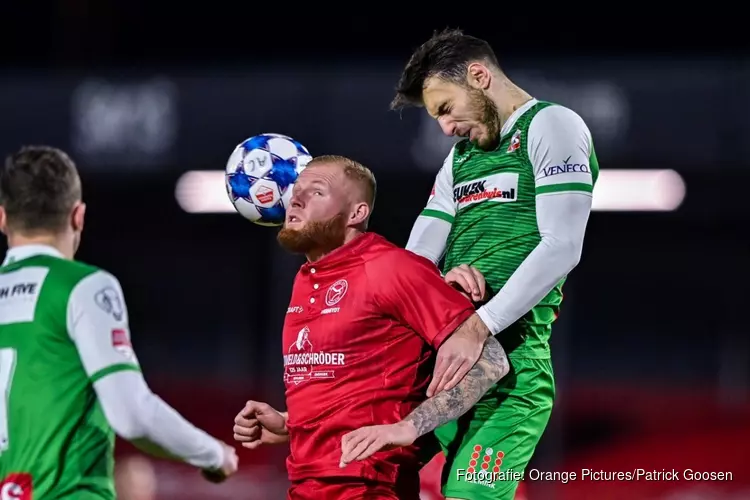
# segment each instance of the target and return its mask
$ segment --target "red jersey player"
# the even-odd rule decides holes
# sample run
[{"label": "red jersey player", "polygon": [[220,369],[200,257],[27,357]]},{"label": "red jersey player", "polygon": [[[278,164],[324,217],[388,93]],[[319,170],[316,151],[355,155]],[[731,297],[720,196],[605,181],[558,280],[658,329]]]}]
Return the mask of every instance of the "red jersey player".
[{"label": "red jersey player", "polygon": [[[262,443],[290,442],[287,466],[291,484],[289,500],[390,499],[413,500],[419,499],[419,468],[431,457],[420,452],[426,444],[424,435],[439,424],[462,415],[508,370],[508,363],[502,348],[492,336],[487,339],[476,363],[453,389],[425,401],[436,350],[449,335],[466,336],[468,342],[476,342],[475,313],[471,302],[443,280],[432,262],[398,247],[366,229],[375,196],[375,180],[369,169],[345,157],[327,156],[313,159],[297,180],[284,228],[278,234],[279,243],[288,251],[305,254],[308,260],[297,274],[283,330],[283,341],[287,412],[282,414],[264,403],[249,402],[235,420],[235,438],[251,449]],[[343,437],[362,426],[397,424],[390,443],[374,443],[383,451],[348,450],[351,460],[342,460]],[[368,456],[354,461],[361,452]]]}]

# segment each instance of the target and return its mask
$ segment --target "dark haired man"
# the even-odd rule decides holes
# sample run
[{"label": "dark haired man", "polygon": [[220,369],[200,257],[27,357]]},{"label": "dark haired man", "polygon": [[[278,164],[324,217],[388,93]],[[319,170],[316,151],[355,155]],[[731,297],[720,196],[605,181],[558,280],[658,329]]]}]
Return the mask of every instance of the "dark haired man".
[{"label": "dark haired man", "polygon": [[17,499],[48,498],[78,500],[114,500],[114,432],[152,455],[178,459],[202,469],[207,479],[220,481],[238,470],[235,450],[194,427],[148,389],[130,342],[128,314],[120,284],[114,276],[100,269],[73,260],[84,228],[85,209],[79,176],[72,160],[61,150],[45,146],[31,146],[9,156],[0,172],[0,230],[7,236],[9,249],[0,269],[0,395],[0,497]]},{"label": "dark haired man", "polygon": [[[489,43],[456,30],[448,30],[434,35],[413,53],[400,78],[391,108],[396,109],[411,105],[425,108],[447,135],[463,137],[451,150],[440,171],[426,206],[414,226],[406,248],[437,263],[444,258],[445,280],[464,290],[480,306],[477,311],[487,335],[495,335],[511,358],[511,371],[464,418],[441,427],[436,432],[448,460],[442,493],[451,499],[511,499],[548,422],[556,393],[548,340],[561,303],[564,278],[579,262],[592,200],[593,187],[598,177],[598,163],[588,127],[576,113],[562,106],[535,99],[505,76]],[[453,385],[452,359],[474,359],[468,349],[449,339],[440,348],[431,395]]]}]

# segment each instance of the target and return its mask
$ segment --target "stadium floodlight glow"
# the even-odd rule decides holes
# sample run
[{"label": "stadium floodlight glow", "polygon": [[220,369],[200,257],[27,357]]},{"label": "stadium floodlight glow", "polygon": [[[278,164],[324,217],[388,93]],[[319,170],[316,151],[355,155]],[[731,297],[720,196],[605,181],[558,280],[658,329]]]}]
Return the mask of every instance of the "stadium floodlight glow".
[{"label": "stadium floodlight glow", "polygon": [[[602,169],[593,196],[593,211],[622,211],[629,212],[652,211],[675,211],[682,203],[686,194],[686,185],[679,173],[673,170],[607,169]],[[234,213],[235,209],[229,200],[225,186],[224,171],[188,171],[181,176],[176,184],[175,195],[177,202],[184,211],[190,213]]]},{"label": "stadium floodlight glow", "polygon": [[176,186],[175,195],[177,202],[183,210],[189,213],[231,213],[236,211],[229,199],[225,185],[225,171],[188,171],[179,178]]},{"label": "stadium floodlight glow", "polygon": [[686,185],[679,173],[673,170],[602,169],[593,194],[592,211],[629,211],[633,212],[648,211],[672,211],[677,210],[684,200],[686,193]]}]

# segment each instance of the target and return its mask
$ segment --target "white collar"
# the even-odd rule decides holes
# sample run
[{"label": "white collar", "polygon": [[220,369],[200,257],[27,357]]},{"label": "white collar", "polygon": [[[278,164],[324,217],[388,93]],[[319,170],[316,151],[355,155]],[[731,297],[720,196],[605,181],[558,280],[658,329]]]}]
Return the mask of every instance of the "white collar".
[{"label": "white collar", "polygon": [[503,125],[501,131],[500,136],[503,137],[508,134],[515,125],[518,119],[527,111],[532,107],[538,103],[538,101],[536,98],[532,98],[532,99],[523,104],[523,105],[513,112]]},{"label": "white collar", "polygon": [[64,258],[63,254],[59,251],[51,246],[40,244],[29,244],[15,247],[8,249],[4,260],[2,264],[4,266],[17,261],[40,255],[45,255],[60,258]]}]

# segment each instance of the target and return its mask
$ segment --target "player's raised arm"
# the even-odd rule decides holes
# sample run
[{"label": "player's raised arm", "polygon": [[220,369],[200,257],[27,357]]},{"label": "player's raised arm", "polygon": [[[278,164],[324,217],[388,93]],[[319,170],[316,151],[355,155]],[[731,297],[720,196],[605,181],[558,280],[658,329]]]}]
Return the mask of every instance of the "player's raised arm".
[{"label": "player's raised arm", "polygon": [[453,179],[452,175],[454,149],[452,148],[437,176],[431,193],[426,206],[418,217],[413,227],[407,244],[406,249],[430,260],[435,264],[439,262],[443,255],[456,211],[453,196]]},{"label": "player's raised arm", "polygon": [[68,306],[68,331],[78,350],[83,366],[92,383],[107,420],[117,434],[152,455],[184,461],[210,473],[209,479],[220,480],[236,471],[237,459],[234,449],[215,439],[191,424],[150,390],[142,376],[138,362],[130,342],[127,308],[119,282],[110,274],[100,271],[83,279],[72,292]]},{"label": "player's raised arm", "polygon": [[515,322],[542,300],[580,261],[585,232],[591,208],[593,188],[598,172],[598,164],[593,153],[591,134],[581,117],[571,110],[561,106],[551,106],[540,111],[534,118],[529,127],[527,145],[535,176],[537,224],[541,238],[539,243],[511,276],[503,287],[489,302],[479,309],[478,313],[491,334],[497,334]]}]

